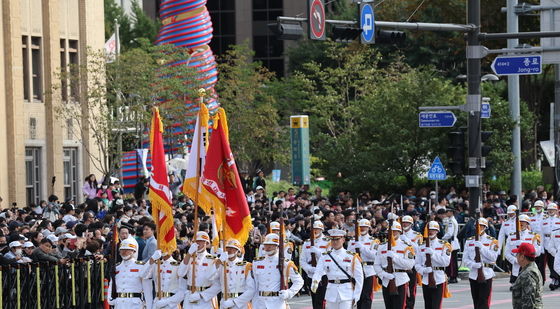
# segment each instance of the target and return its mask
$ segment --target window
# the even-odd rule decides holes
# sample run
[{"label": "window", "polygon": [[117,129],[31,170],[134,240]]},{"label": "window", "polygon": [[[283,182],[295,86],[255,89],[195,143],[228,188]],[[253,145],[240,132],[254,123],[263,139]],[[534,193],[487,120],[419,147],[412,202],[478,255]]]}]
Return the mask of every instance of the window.
[{"label": "window", "polygon": [[67,49],[66,44],[66,40],[61,38],[60,43],[60,60],[61,82],[61,98],[63,102],[66,102],[68,98],[68,81],[65,77],[64,79],[63,76],[67,70],[67,60],[66,53]]},{"label": "window", "polygon": [[32,139],[36,139],[37,125],[37,123],[36,118],[30,118],[29,121],[29,138]]},{"label": "window", "polygon": [[213,25],[213,38],[210,44],[213,53],[218,55],[222,54],[227,50],[229,46],[236,43],[235,35],[236,31],[235,4],[235,1],[229,0],[208,0],[207,7],[210,13]]},{"label": "window", "polygon": [[71,100],[77,101],[79,97],[79,81],[78,70],[79,66],[78,47],[78,40],[72,40],[60,39],[60,51],[61,61],[60,65],[61,73],[69,74],[66,78],[62,78],[61,83],[61,95],[63,101],[68,101],[69,95]]},{"label": "window", "polygon": [[32,96],[33,100],[41,102],[43,98],[43,81],[42,64],[41,41],[42,39],[39,37],[31,37],[31,58],[32,80]]},{"label": "window", "polygon": [[41,166],[41,147],[26,147],[25,150],[26,183],[26,193],[27,205],[30,205],[32,203],[38,204],[42,197],[41,186],[41,179],[42,175]]},{"label": "window", "polygon": [[64,151],[63,161],[64,175],[64,196],[66,200],[70,198],[78,201],[79,186],[78,175],[78,149],[74,147],[65,147],[63,151]]},{"label": "window", "polygon": [[277,17],[283,14],[283,5],[281,0],[253,0],[253,45],[255,52],[254,60],[260,61],[271,71],[275,72],[279,76],[284,76],[284,59],[283,55],[284,51],[284,46],[283,41],[277,39],[274,35],[268,28],[268,24],[276,21]]},{"label": "window", "polygon": [[29,60],[29,37],[27,36],[23,36],[22,39],[22,50],[23,72],[23,76],[24,92],[23,96],[25,101],[29,101],[30,99],[30,73],[29,69],[30,65]]}]

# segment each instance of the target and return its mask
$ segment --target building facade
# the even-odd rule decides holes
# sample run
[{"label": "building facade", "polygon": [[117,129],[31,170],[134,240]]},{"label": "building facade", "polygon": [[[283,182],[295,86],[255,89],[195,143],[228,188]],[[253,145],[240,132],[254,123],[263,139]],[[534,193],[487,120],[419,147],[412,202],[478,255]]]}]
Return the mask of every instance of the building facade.
[{"label": "building facade", "polygon": [[[82,110],[86,108],[82,93],[88,89],[60,80],[60,70],[71,64],[85,64],[87,48],[102,49],[104,44],[104,13],[102,0],[11,0],[2,2],[0,6],[1,23],[0,28],[0,44],[4,47],[0,57],[0,196],[3,200],[2,207],[6,208],[15,202],[21,208],[48,198],[49,194],[55,194],[62,200],[69,198],[83,200],[81,189],[85,176],[96,172],[90,156],[97,156],[88,127],[77,128],[74,122],[61,120],[57,113],[59,104],[75,104]],[[83,76],[84,80],[79,83],[87,86],[87,76]]]}]

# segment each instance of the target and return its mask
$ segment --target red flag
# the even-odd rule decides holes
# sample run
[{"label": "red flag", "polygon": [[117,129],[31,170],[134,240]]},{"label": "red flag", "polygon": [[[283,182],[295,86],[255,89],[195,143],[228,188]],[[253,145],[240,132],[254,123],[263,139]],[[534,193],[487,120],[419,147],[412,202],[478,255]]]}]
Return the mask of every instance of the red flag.
[{"label": "red flag", "polygon": [[176,250],[177,246],[174,231],[173,216],[171,204],[172,195],[169,186],[167,168],[165,160],[165,156],[162,133],[163,133],[163,124],[160,117],[158,108],[154,106],[150,134],[150,149],[152,161],[152,168],[150,180],[150,185],[149,196],[152,208],[152,215],[157,225],[157,236],[158,248],[166,253],[171,253]]},{"label": "red flag", "polygon": [[214,207],[217,225],[223,233],[223,239],[229,239],[234,238],[238,240],[243,244],[247,241],[249,233],[252,228],[252,224],[249,209],[232,152],[229,143],[227,120],[224,109],[220,108],[214,120],[214,129],[211,134],[209,147],[207,152],[202,181],[205,188],[220,201]]}]

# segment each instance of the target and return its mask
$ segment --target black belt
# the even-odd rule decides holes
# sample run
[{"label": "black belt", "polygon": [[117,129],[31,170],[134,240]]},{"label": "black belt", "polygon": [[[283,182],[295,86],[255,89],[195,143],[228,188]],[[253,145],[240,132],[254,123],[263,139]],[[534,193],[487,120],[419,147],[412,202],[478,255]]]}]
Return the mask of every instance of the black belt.
[{"label": "black belt", "polygon": [[374,262],[363,262],[363,265],[374,265]]},{"label": "black belt", "polygon": [[[393,273],[398,272],[396,273],[401,272],[407,272],[407,270],[398,269],[394,269],[393,272]],[[387,269],[385,268],[382,269],[387,272]]]},{"label": "black belt", "polygon": [[338,279],[334,280],[328,280],[329,283],[338,284],[342,284],[349,283],[352,281],[349,279]]},{"label": "black belt", "polygon": [[140,298],[142,297],[142,293],[118,293],[117,296],[119,298]]},{"label": "black belt", "polygon": [[195,286],[194,288],[191,286],[187,286],[187,289],[192,291],[193,289],[196,292],[200,292],[204,291],[209,288],[209,286],[207,287],[199,287]]},{"label": "black belt", "polygon": [[157,297],[164,298],[171,297],[176,294],[175,293],[167,292],[160,292],[155,294],[157,294]]},{"label": "black belt", "polygon": [[227,298],[235,298],[239,297],[240,293],[228,293],[226,294]]},{"label": "black belt", "polygon": [[432,270],[445,271],[445,267],[432,267]]},{"label": "black belt", "polygon": [[279,296],[279,292],[265,291],[259,291],[259,296],[270,297],[272,297]]}]

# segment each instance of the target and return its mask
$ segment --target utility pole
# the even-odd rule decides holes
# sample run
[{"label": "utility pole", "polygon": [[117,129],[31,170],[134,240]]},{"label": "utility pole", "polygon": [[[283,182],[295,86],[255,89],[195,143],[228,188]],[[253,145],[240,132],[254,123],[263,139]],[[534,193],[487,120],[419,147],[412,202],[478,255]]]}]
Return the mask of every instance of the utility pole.
[{"label": "utility pole", "polygon": [[[512,129],[512,141],[513,165],[511,189],[511,194],[516,195],[519,202],[521,201],[521,183],[522,179],[521,170],[521,143],[520,120],[520,102],[519,79],[519,75],[510,75],[508,78],[508,99],[510,106],[510,112],[514,125]],[[507,33],[518,33],[518,16],[515,11],[515,7],[518,3],[518,0],[507,0]],[[516,38],[506,40],[508,49],[513,49],[518,48],[519,40]]]},{"label": "utility pole", "polygon": [[467,23],[473,26],[474,30],[467,33],[467,106],[469,106],[468,117],[468,169],[469,175],[466,176],[465,183],[469,190],[469,210],[473,215],[479,207],[482,200],[481,196],[482,174],[480,163],[481,159],[481,120],[480,116],[481,96],[481,58],[485,55],[481,52],[482,48],[479,40],[481,15],[480,12],[480,0],[468,0],[467,9]]}]

